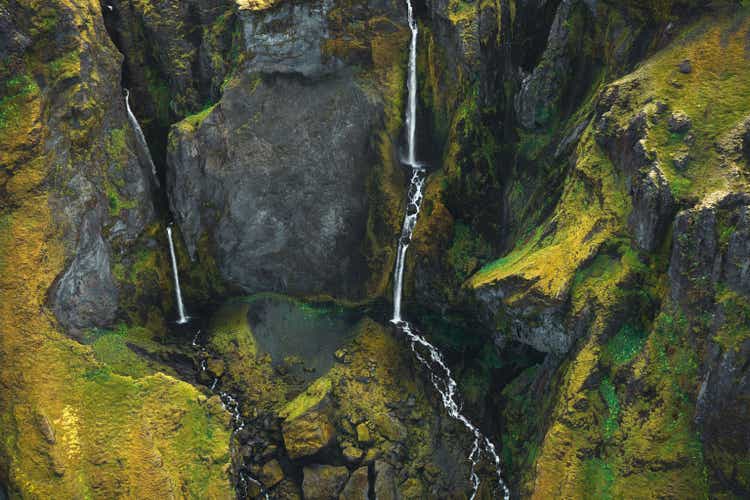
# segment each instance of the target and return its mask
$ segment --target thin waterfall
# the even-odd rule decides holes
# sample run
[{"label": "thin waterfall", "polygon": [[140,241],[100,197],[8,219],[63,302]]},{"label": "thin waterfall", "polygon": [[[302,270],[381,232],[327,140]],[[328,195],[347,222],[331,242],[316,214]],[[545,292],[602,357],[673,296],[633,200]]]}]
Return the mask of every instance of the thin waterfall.
[{"label": "thin waterfall", "polygon": [[167,232],[171,261],[177,306],[178,308],[178,324],[184,324],[188,322],[188,317],[186,316],[181,291],[177,264],[173,241],[171,225],[167,227]]},{"label": "thin waterfall", "polygon": [[[475,468],[483,452],[494,463],[499,487],[505,500],[509,500],[510,492],[502,477],[500,458],[493,443],[462,413],[458,397],[458,388],[450,370],[439,350],[422,336],[406,321],[402,319],[401,304],[406,253],[414,231],[421,206],[426,175],[425,168],[416,161],[416,107],[417,83],[416,66],[418,27],[414,14],[411,0],[406,0],[408,15],[408,22],[411,33],[408,72],[408,105],[406,111],[406,116],[408,157],[404,162],[411,168],[412,172],[404,221],[398,247],[394,278],[394,307],[392,323],[409,338],[411,348],[419,362],[428,369],[433,386],[440,393],[443,405],[450,416],[464,425],[474,438],[472,448],[467,458],[471,464],[470,475],[473,490],[470,499],[474,499],[478,491],[480,480]],[[425,350],[428,356],[424,355]]]},{"label": "thin waterfall", "polygon": [[159,182],[155,165],[151,156],[146,139],[137,119],[129,106],[129,89],[125,89],[125,101],[128,117],[132,127],[134,129],[136,137],[141,153],[141,157],[144,158],[151,170],[155,184],[159,187]]}]

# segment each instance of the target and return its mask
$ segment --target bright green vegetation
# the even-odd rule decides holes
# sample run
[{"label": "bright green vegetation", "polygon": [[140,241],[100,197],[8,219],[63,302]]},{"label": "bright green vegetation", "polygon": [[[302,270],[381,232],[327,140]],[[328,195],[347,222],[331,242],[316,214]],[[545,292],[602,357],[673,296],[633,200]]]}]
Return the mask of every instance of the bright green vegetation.
[{"label": "bright green vegetation", "polygon": [[207,107],[200,111],[194,114],[188,116],[182,121],[176,126],[185,127],[194,132],[200,125],[207,116],[212,112],[216,105],[212,105]]},{"label": "bright green vegetation", "polygon": [[604,378],[601,383],[600,388],[600,393],[606,404],[608,409],[608,414],[603,427],[603,434],[605,439],[609,439],[617,428],[619,424],[618,420],[620,415],[620,406],[615,387],[613,385],[609,378]]},{"label": "bright green vegetation", "polygon": [[628,363],[641,352],[645,344],[647,337],[646,333],[628,324],[622,326],[615,336],[612,337],[605,345],[603,351],[603,360],[611,362],[613,365],[618,366]]}]

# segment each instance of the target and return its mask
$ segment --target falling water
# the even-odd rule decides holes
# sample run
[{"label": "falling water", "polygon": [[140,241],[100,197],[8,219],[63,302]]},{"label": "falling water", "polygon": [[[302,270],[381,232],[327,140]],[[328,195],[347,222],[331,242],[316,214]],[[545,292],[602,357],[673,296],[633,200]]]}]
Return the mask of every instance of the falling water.
[{"label": "falling water", "polygon": [[178,269],[174,247],[171,226],[167,226],[167,231],[171,260],[176,298],[179,316],[177,323],[180,324],[184,324],[188,322],[188,317],[186,316],[180,286]]},{"label": "falling water", "polygon": [[[394,309],[392,321],[409,339],[412,350],[417,358],[429,371],[432,384],[441,395],[442,402],[449,415],[464,425],[474,438],[473,445],[468,458],[471,464],[470,477],[473,489],[471,499],[475,499],[480,483],[480,479],[475,469],[480,457],[483,452],[494,462],[499,486],[503,493],[503,499],[509,500],[510,492],[502,477],[500,459],[494,446],[468,418],[461,413],[461,407],[458,401],[458,387],[440,351],[422,336],[417,333],[408,322],[401,318],[401,303],[406,252],[412,237],[421,206],[426,175],[425,168],[416,161],[415,143],[416,135],[416,96],[417,90],[416,59],[418,27],[410,0],[406,0],[408,12],[408,22],[411,32],[408,74],[408,105],[406,111],[408,158],[404,161],[412,170],[405,216],[398,247],[396,265],[394,273]],[[421,351],[425,351],[430,355],[426,358]]]},{"label": "falling water", "polygon": [[154,180],[158,187],[159,183],[156,168],[150,153],[145,136],[136,118],[129,105],[129,90],[125,88],[125,100],[126,108],[129,120],[135,132],[139,147],[140,147],[142,157],[145,158],[151,170]]}]

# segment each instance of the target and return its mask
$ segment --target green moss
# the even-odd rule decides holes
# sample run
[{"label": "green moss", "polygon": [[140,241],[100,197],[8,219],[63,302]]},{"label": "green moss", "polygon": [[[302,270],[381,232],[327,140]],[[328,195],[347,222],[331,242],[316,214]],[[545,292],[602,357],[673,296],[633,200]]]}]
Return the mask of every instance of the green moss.
[{"label": "green moss", "polygon": [[72,51],[68,52],[50,62],[48,68],[52,79],[59,82],[69,79],[78,79],[81,68],[80,53],[77,49]]},{"label": "green moss", "polygon": [[619,425],[620,409],[620,405],[615,387],[609,379],[610,378],[604,378],[600,385],[599,391],[608,408],[608,414],[606,419],[603,424],[603,434],[605,439],[610,439]]},{"label": "green moss", "polygon": [[240,352],[245,356],[255,357],[257,353],[257,345],[249,325],[247,318],[249,304],[235,305],[233,303],[223,307],[217,312],[212,320],[211,335],[210,345],[217,353],[226,353],[236,350]]},{"label": "green moss", "polygon": [[447,253],[447,261],[454,271],[455,277],[459,282],[463,282],[478,266],[480,261],[484,260],[489,256],[492,249],[489,243],[484,240],[481,235],[476,233],[467,225],[461,222],[456,222],[453,227],[453,242]]},{"label": "green moss", "polygon": [[714,340],[718,343],[726,350],[733,350],[738,351],[744,342],[750,339],[750,306],[746,296],[737,293],[721,285],[717,292],[716,300],[722,310],[724,319],[715,336]]},{"label": "green moss", "polygon": [[647,333],[628,324],[622,326],[615,336],[614,336],[605,344],[603,352],[603,360],[617,366],[623,365],[629,362],[643,350],[647,337]]},{"label": "green moss", "polygon": [[12,131],[20,127],[21,121],[26,119],[28,111],[28,106],[32,100],[38,97],[40,93],[40,89],[35,80],[28,75],[18,75],[5,81],[3,87],[3,96],[0,100],[0,137],[3,137],[6,130]]},{"label": "green moss", "polygon": [[611,466],[606,462],[597,458],[585,460],[583,464],[583,486],[586,498],[594,498],[604,500],[608,500],[613,498],[611,490],[614,482],[614,474]]},{"label": "green moss", "polygon": [[213,110],[216,105],[212,105],[205,108],[199,112],[185,117],[182,121],[177,124],[178,127],[184,127],[191,131],[195,131],[199,127],[202,122]]},{"label": "green moss", "polygon": [[141,377],[152,372],[146,363],[127,346],[127,333],[124,334],[118,331],[100,335],[92,345],[94,353],[97,359],[108,366],[114,372],[123,375],[135,377]]}]

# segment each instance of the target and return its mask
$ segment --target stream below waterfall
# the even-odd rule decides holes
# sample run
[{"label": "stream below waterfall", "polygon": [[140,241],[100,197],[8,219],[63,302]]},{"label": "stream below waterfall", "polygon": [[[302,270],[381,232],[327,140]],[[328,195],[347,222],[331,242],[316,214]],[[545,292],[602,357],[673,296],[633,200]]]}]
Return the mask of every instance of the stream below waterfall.
[{"label": "stream below waterfall", "polygon": [[416,145],[417,57],[418,25],[411,0],[406,0],[409,27],[411,31],[408,70],[408,102],[405,119],[407,130],[407,143],[408,155],[404,162],[412,170],[403,225],[398,243],[397,258],[394,272],[393,323],[408,339],[414,355],[429,372],[431,382],[441,396],[443,405],[450,416],[460,422],[473,436],[473,445],[468,457],[471,464],[470,477],[473,489],[470,499],[475,499],[480,483],[480,479],[475,468],[483,452],[492,462],[495,468],[499,487],[505,500],[510,499],[510,492],[502,477],[501,461],[494,445],[461,411],[457,384],[440,351],[424,337],[408,322],[402,319],[402,309],[403,277],[407,250],[411,240],[417,221],[423,198],[423,191],[427,175],[425,167],[416,161]]}]

